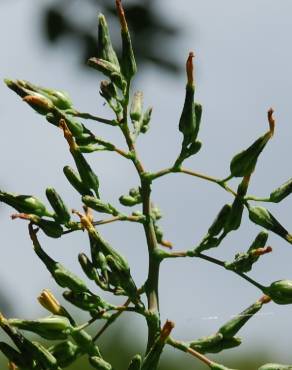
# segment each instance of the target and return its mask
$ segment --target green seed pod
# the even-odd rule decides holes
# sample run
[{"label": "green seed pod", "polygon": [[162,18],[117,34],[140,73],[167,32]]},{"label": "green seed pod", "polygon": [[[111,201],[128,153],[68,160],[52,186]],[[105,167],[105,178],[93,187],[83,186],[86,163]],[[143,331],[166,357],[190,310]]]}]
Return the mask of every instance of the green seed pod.
[{"label": "green seed pod", "polygon": [[112,45],[109,31],[107,23],[105,18],[103,14],[99,14],[98,19],[98,40],[97,57],[106,61],[110,62],[116,66],[119,71],[120,68],[119,62],[115,52]]},{"label": "green seed pod", "polygon": [[70,220],[70,214],[67,208],[59,194],[58,194],[54,188],[47,188],[46,190],[46,194],[47,198],[55,212],[55,217],[56,221],[65,224],[69,222]]},{"label": "green seed pod", "polygon": [[202,146],[202,142],[197,140],[195,142],[191,143],[187,150],[187,157],[189,157],[198,153],[200,150]]},{"label": "green seed pod", "polygon": [[250,252],[256,249],[265,247],[266,244],[268,239],[269,234],[268,233],[265,229],[258,234],[253,242],[250,247],[249,246],[248,252]]},{"label": "green seed pod", "polygon": [[234,261],[230,262],[225,262],[224,265],[227,270],[230,270],[243,273],[243,272],[247,272],[251,270],[254,263],[258,260],[259,256],[260,255],[255,255],[248,253],[236,253]]},{"label": "green seed pod", "polygon": [[119,214],[119,213],[113,206],[108,203],[105,203],[98,199],[94,197],[87,195],[82,197],[82,200],[85,205],[99,212],[110,214],[115,216]]},{"label": "green seed pod", "polygon": [[38,113],[42,115],[46,115],[51,112],[54,108],[53,104],[50,100],[40,94],[34,93],[32,95],[28,95],[23,98],[23,102],[24,101],[29,105]]},{"label": "green seed pod", "polygon": [[7,79],[4,79],[4,81],[8,88],[9,88],[22,98],[28,95],[29,95],[26,89],[25,90],[17,80],[15,81]]},{"label": "green seed pod", "polygon": [[139,370],[141,369],[142,359],[140,355],[138,354],[134,356],[131,360],[129,365],[128,370]]},{"label": "green seed pod", "polygon": [[210,336],[201,338],[197,340],[193,341],[189,343],[190,348],[194,349],[203,354],[206,353],[217,353],[222,351],[222,350],[231,348],[239,346],[241,343],[241,339],[239,338],[234,337],[230,338],[223,338],[223,336],[221,333],[217,333]]},{"label": "green seed pod", "polygon": [[276,189],[270,194],[270,201],[277,203],[281,201],[292,193],[292,178],[286,182]]},{"label": "green seed pod", "polygon": [[48,348],[49,352],[56,358],[57,362],[60,367],[66,367],[73,363],[81,352],[77,345],[68,340],[67,341],[61,342],[52,346]]},{"label": "green seed pod", "polygon": [[36,359],[44,369],[60,370],[56,358],[43,346],[40,343],[36,342],[31,342],[30,350],[34,355]]},{"label": "green seed pod", "polygon": [[36,225],[38,225],[47,236],[54,238],[58,238],[62,236],[63,234],[63,230],[60,224],[54,221],[51,221],[43,219],[38,216],[29,214],[26,214],[25,217],[20,217],[29,220]]},{"label": "green seed pod", "polygon": [[230,320],[225,324],[219,328],[218,332],[222,335],[224,339],[227,338],[233,338],[238,332],[246,323],[247,321],[261,309],[263,304],[261,301],[256,301],[253,305],[249,306],[246,310],[242,311],[241,313]]},{"label": "green seed pod", "polygon": [[184,137],[183,143],[183,147],[186,147],[190,144],[195,143],[199,130],[202,113],[202,106],[199,104],[194,102],[194,98],[195,88],[193,78],[193,60],[194,54],[190,53],[186,64],[187,80],[185,99],[183,108],[179,123],[179,130],[183,133]]},{"label": "green seed pod", "polygon": [[128,195],[123,195],[119,197],[119,201],[122,205],[130,207],[138,204],[141,203],[141,200]]},{"label": "green seed pod", "polygon": [[229,204],[225,204],[221,209],[212,224],[208,230],[208,234],[211,236],[217,236],[223,229],[232,207]]},{"label": "green seed pod", "polygon": [[30,331],[37,334],[42,337],[46,339],[53,340],[67,339],[68,335],[70,334],[71,326],[69,321],[67,318],[60,316],[53,316],[55,315],[36,320],[30,320],[10,319],[8,320],[9,324],[20,329]]},{"label": "green seed pod", "polygon": [[52,213],[49,212],[46,208],[44,204],[37,198],[33,196],[29,195],[20,195],[12,193],[4,192],[0,191],[0,201],[5,203],[11,206],[17,210],[19,212],[29,214],[34,214],[41,217],[43,216],[52,217]]},{"label": "green seed pod", "polygon": [[133,97],[132,102],[130,109],[130,117],[132,121],[140,121],[141,117],[142,117],[143,105],[143,93],[140,91],[137,92],[136,91]]},{"label": "green seed pod", "polygon": [[100,59],[93,57],[88,60],[88,65],[99,71],[105,75],[105,76],[109,77],[112,82],[118,87],[122,89],[124,88],[124,86],[125,82],[123,77],[116,65],[108,61],[101,59]]},{"label": "green seed pod", "polygon": [[130,272],[130,270],[125,260],[121,255],[119,259],[109,254],[106,258],[108,264],[116,279],[118,284],[115,286],[120,286],[134,302],[137,302],[137,299],[139,295],[138,290],[135,283],[132,278]]},{"label": "green seed pod", "polygon": [[241,177],[250,175],[254,170],[259,156],[262,151],[269,140],[272,136],[270,131],[258,139],[247,149],[234,156],[230,164],[231,175],[235,177]]},{"label": "green seed pod", "polygon": [[292,370],[292,365],[287,365],[271,363],[267,363],[267,364],[261,366],[258,370]]},{"label": "green seed pod", "polygon": [[101,370],[112,370],[112,368],[111,364],[110,364],[101,358],[96,356],[91,356],[93,357],[89,357],[89,361],[92,366],[96,369]]},{"label": "green seed pod", "polygon": [[69,302],[77,307],[81,308],[83,310],[88,311],[97,310],[97,311],[111,307],[109,304],[98,296],[85,292],[78,292],[78,293],[71,291],[66,291],[63,293],[63,297]]},{"label": "green seed pod", "polygon": [[244,207],[244,205],[242,201],[242,198],[238,196],[238,198],[237,196],[232,204],[232,205],[226,221],[224,225],[224,232],[227,233],[233,230],[237,230],[239,227],[241,223]]},{"label": "green seed pod", "polygon": [[73,291],[76,292],[88,291],[86,284],[77,276],[70,271],[66,269],[63,265],[55,261],[48,255],[45,252],[41,247],[39,243],[35,237],[33,240],[34,250],[35,252],[45,265],[52,275],[58,285],[65,288],[68,288]]},{"label": "green seed pod", "polygon": [[182,112],[179,123],[179,131],[183,133],[185,146],[195,141],[194,134],[197,130],[196,125],[196,119],[194,107],[194,96],[195,90],[194,85],[187,84],[186,87],[186,92],[184,104]]},{"label": "green seed pod", "polygon": [[133,50],[132,45],[131,39],[126,20],[124,10],[122,5],[121,0],[117,0],[116,3],[117,7],[117,11],[120,21],[121,27],[122,49],[122,54],[121,67],[122,73],[125,77],[128,83],[137,72],[137,67]]},{"label": "green seed pod", "polygon": [[92,195],[92,193],[88,188],[88,187],[83,184],[79,175],[69,166],[65,166],[63,169],[63,171],[66,177],[69,182],[75,189],[78,192],[82,195]]},{"label": "green seed pod", "polygon": [[292,244],[292,237],[289,233],[276,219],[266,208],[257,206],[253,207],[249,206],[248,211],[249,209],[249,217],[251,221],[267,229],[272,231],[277,234],[283,238],[291,244]]},{"label": "green seed pod", "polygon": [[271,298],[275,303],[280,304],[291,304],[292,302],[292,280],[280,280],[272,283],[269,287],[264,287],[263,292]]},{"label": "green seed pod", "polygon": [[95,280],[96,278],[97,272],[91,261],[89,259],[84,253],[80,253],[78,256],[78,259],[83,271],[90,280]]},{"label": "green seed pod", "polygon": [[42,89],[44,94],[48,97],[57,108],[62,110],[71,109],[72,107],[72,102],[67,92],[54,90],[43,88],[45,89]]},{"label": "green seed pod", "polygon": [[63,234],[63,230],[61,226],[56,222],[43,219],[40,219],[37,224],[43,231],[47,236],[54,238],[58,238],[62,236]]},{"label": "green seed pod", "polygon": [[83,353],[86,353],[91,356],[96,356],[100,357],[101,355],[98,346],[94,344],[94,342],[92,336],[85,331],[78,328],[74,329],[73,328],[71,335],[74,340]]},{"label": "green seed pod", "polygon": [[85,186],[88,188],[87,193],[87,195],[90,190],[93,190],[98,198],[99,198],[99,181],[97,176],[92,169],[82,154],[79,149],[75,148],[75,149],[71,151],[73,157],[83,184]]},{"label": "green seed pod", "polygon": [[140,130],[140,132],[145,134],[148,130],[149,128],[149,124],[151,119],[152,113],[153,108],[152,107],[148,107],[150,108],[147,108],[143,115],[142,122]]},{"label": "green seed pod", "polygon": [[0,342],[0,351],[6,356],[8,360],[14,363],[17,367],[22,368],[28,368],[29,366],[29,362],[27,362],[23,355],[12,347],[6,343],[2,342]]},{"label": "green seed pod", "polygon": [[66,92],[62,91],[54,90],[46,88],[41,87],[33,84],[27,81],[21,80],[17,80],[18,85],[27,90],[30,91],[37,93],[47,98],[58,108],[63,110],[72,108],[72,101],[71,101],[69,96]]}]

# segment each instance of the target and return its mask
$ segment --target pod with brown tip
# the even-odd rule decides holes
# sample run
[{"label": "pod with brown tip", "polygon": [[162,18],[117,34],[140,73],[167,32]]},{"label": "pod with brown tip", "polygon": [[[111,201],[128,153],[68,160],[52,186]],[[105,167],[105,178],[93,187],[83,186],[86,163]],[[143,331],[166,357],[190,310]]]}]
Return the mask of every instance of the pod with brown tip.
[{"label": "pod with brown tip", "polygon": [[259,156],[262,151],[272,135],[270,131],[264,135],[259,138],[247,149],[239,153],[232,158],[230,165],[230,171],[232,176],[237,177],[242,177],[250,175],[254,170]]}]

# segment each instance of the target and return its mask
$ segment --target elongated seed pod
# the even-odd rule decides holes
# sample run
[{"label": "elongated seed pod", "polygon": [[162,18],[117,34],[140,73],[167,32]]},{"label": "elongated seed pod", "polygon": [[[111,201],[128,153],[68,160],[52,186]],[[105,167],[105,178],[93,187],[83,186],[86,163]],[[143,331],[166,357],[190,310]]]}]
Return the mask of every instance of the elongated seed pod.
[{"label": "elongated seed pod", "polygon": [[66,367],[73,363],[76,359],[80,353],[82,353],[81,349],[77,348],[79,347],[70,341],[68,340],[67,340],[54,345],[48,348],[49,352],[56,358],[57,362],[60,367]]},{"label": "elongated seed pod", "polygon": [[20,329],[29,331],[35,333],[44,338],[50,340],[54,340],[67,339],[70,333],[71,327],[69,320],[67,318],[60,316],[52,316],[36,320],[30,320],[10,319],[8,320],[10,325],[14,326]]},{"label": "elongated seed pod", "polygon": [[259,301],[257,301],[239,314],[230,320],[225,324],[219,328],[218,332],[223,335],[223,338],[231,338],[235,336],[238,332],[246,323],[246,322],[262,308],[263,302]]},{"label": "elongated seed pod", "polygon": [[116,65],[108,61],[101,59],[93,57],[88,60],[88,65],[93,68],[99,71],[109,78],[115,85],[121,89],[125,88],[124,87],[125,81],[119,69]]},{"label": "elongated seed pod", "polygon": [[107,362],[100,357],[94,356],[90,357],[89,356],[89,361],[92,366],[96,369],[101,370],[112,370],[112,365]]},{"label": "elongated seed pod", "polygon": [[106,309],[112,306],[108,304],[108,303],[98,296],[85,292],[78,292],[78,293],[71,291],[64,291],[63,296],[67,301],[80,308],[83,310],[87,311],[105,309]]},{"label": "elongated seed pod", "polygon": [[241,197],[236,197],[232,205],[226,221],[224,225],[224,231],[225,233],[229,232],[233,230],[237,230],[239,227],[241,223],[244,207],[244,205]]},{"label": "elongated seed pod", "polygon": [[35,252],[45,265],[52,275],[58,285],[65,288],[69,288],[70,290],[78,292],[83,291],[88,291],[86,284],[77,276],[67,269],[60,263],[55,261],[48,255],[45,252],[41,247],[36,237],[32,239],[33,243]]},{"label": "elongated seed pod", "polygon": [[259,156],[262,151],[269,140],[272,136],[270,131],[258,139],[247,149],[235,155],[231,161],[230,166],[231,175],[235,177],[241,177],[250,175],[254,170]]},{"label": "elongated seed pod", "polygon": [[69,211],[67,207],[60,196],[54,188],[47,188],[46,191],[46,196],[55,212],[55,217],[56,221],[60,222],[65,224],[70,221],[70,215]]},{"label": "elongated seed pod", "polygon": [[223,338],[223,336],[221,333],[217,333],[210,336],[201,338],[197,340],[190,342],[190,348],[192,348],[203,354],[208,353],[216,353],[220,352],[225,349],[228,349],[236,347],[240,345],[241,343],[241,339],[236,337],[228,338]]},{"label": "elongated seed pod", "polygon": [[103,14],[99,14],[98,19],[98,38],[97,57],[106,61],[110,62],[116,66],[119,71],[120,67],[118,59],[116,54],[113,48],[107,23],[105,18]]},{"label": "elongated seed pod", "polygon": [[222,230],[223,229],[229,214],[231,210],[231,206],[229,204],[225,204],[221,209],[212,224],[208,230],[208,234],[211,236],[215,236],[219,234]]},{"label": "elongated seed pod", "polygon": [[63,169],[63,171],[66,177],[69,182],[75,189],[78,192],[82,195],[92,195],[92,193],[90,189],[82,182],[80,176],[69,166],[65,166]]},{"label": "elongated seed pod", "polygon": [[121,0],[116,0],[117,11],[120,21],[121,28],[122,48],[122,54],[121,67],[122,73],[125,77],[128,83],[137,72],[137,67],[134,54],[130,35],[126,19],[124,10],[122,5]]},{"label": "elongated seed pod", "polygon": [[248,250],[248,252],[251,252],[252,250],[265,247],[266,244],[268,239],[269,234],[268,233],[265,229],[258,234],[250,246]]},{"label": "elongated seed pod", "polygon": [[272,231],[277,234],[283,238],[291,244],[292,244],[292,237],[289,233],[277,220],[266,208],[257,206],[251,207],[251,206],[248,208],[249,212],[249,217],[251,221],[267,229]]},{"label": "elongated seed pod", "polygon": [[143,106],[143,94],[141,91],[137,91],[134,95],[132,101],[130,109],[130,116],[132,121],[138,121],[140,120],[142,116]]},{"label": "elongated seed pod", "polygon": [[34,214],[41,217],[43,216],[52,217],[52,213],[48,211],[43,203],[37,198],[31,195],[22,195],[0,191],[0,201],[5,203],[16,209],[19,212],[30,214]]},{"label": "elongated seed pod", "polygon": [[118,215],[119,213],[113,206],[108,203],[105,203],[103,202],[99,199],[98,198],[86,195],[87,196],[83,196],[82,199],[83,203],[89,207],[99,212],[115,215]]},{"label": "elongated seed pod", "polygon": [[292,178],[286,182],[272,192],[271,191],[270,197],[270,201],[277,203],[281,201],[292,193]]}]

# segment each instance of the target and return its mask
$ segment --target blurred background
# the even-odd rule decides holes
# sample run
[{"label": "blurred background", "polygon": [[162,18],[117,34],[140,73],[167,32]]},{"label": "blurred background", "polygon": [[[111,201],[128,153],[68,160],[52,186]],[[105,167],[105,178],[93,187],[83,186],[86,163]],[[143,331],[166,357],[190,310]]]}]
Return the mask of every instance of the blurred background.
[{"label": "blurred background", "polygon": [[[203,119],[199,138],[204,144],[199,154],[186,162],[187,167],[221,178],[229,174],[229,163],[234,154],[248,146],[267,129],[266,112],[271,105],[275,110],[276,133],[261,157],[251,183],[250,192],[255,195],[264,196],[291,177],[292,57],[291,1],[253,0],[235,2],[231,0],[211,1],[124,0],[138,61],[139,72],[133,86],[145,93],[145,105],[154,107],[151,131],[138,140],[138,149],[147,169],[155,171],[170,165],[179,151],[182,138],[178,128],[178,122],[183,103],[185,85],[184,64],[189,51],[195,51],[197,91],[195,99],[203,104]],[[96,53],[97,27],[97,13],[101,11],[107,16],[115,46],[119,50],[119,36],[118,23],[114,13],[114,0],[45,0],[38,2],[31,0],[1,0],[0,5],[1,42],[0,78],[25,79],[40,85],[69,91],[76,109],[111,118],[111,114],[104,105],[98,93],[101,76],[85,66],[86,59]],[[35,195],[45,200],[45,187],[54,186],[70,207],[80,209],[80,201],[63,175],[62,167],[73,163],[61,133],[33,111],[1,82],[0,86],[1,124],[0,187],[8,191]],[[164,262],[161,269],[160,298],[162,320],[171,319],[177,324],[172,335],[177,339],[189,340],[213,333],[233,315],[241,311],[260,297],[261,293],[255,288],[231,273],[203,261],[180,259]],[[31,318],[47,315],[35,300],[43,288],[49,288],[61,299],[60,292],[32,250],[25,222],[10,220],[12,209],[1,204],[0,211],[1,237],[0,310],[8,316]],[[160,223],[167,239],[172,241],[176,250],[188,249],[200,240],[223,204],[232,201],[230,196],[212,184],[182,175],[172,175],[158,180],[154,185],[153,199],[165,216]],[[291,363],[291,306],[280,306],[270,303],[241,330],[242,346],[219,355],[210,357],[239,369],[253,369],[267,361]],[[117,206],[119,196],[138,184],[138,179],[130,163],[110,153],[97,153],[87,157],[100,178],[102,197]],[[114,360],[118,370],[123,369],[135,351],[144,351],[146,330],[144,321],[127,314],[106,333],[102,348],[109,355],[119,352],[123,358]],[[147,269],[146,247],[141,228],[123,223],[100,227],[102,234],[127,257],[138,286],[144,282]],[[273,253],[263,257],[249,275],[265,286],[278,279],[292,279],[292,247],[277,236],[270,235],[269,243],[273,248]],[[79,231],[55,241],[41,236],[41,243],[49,254],[77,273],[82,274],[77,262],[77,254],[88,249],[86,235]],[[237,252],[246,250],[259,230],[245,215],[241,229],[229,235],[219,249],[210,251],[210,255],[230,261]],[[202,369],[197,361],[168,348],[163,358],[161,369]],[[292,200],[292,196],[280,204],[267,206],[288,230],[292,230],[291,212]],[[118,130],[88,121],[87,126],[99,135],[124,148],[124,143]],[[85,321],[87,316],[80,316],[80,322]]]}]

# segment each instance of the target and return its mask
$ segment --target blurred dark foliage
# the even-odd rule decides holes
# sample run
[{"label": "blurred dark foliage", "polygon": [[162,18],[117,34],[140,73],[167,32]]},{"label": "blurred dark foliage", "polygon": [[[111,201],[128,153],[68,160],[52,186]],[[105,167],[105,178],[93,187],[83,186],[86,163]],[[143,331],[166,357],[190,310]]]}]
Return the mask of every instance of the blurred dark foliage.
[{"label": "blurred dark foliage", "polygon": [[[50,43],[55,44],[61,39],[65,37],[76,42],[81,45],[82,59],[82,65],[90,57],[96,55],[97,43],[97,13],[102,12],[107,18],[110,24],[113,20],[118,24],[116,17],[115,0],[57,0],[44,9],[44,32],[45,36]],[[162,68],[168,72],[175,73],[179,72],[180,68],[173,60],[175,56],[171,54],[170,45],[174,45],[174,41],[179,35],[180,29],[165,18],[161,12],[159,13],[155,6],[158,0],[137,0],[128,2],[125,0],[124,4],[137,60],[140,64],[150,62]],[[81,14],[73,10],[84,7],[88,10],[89,6],[93,10],[88,12],[90,20],[82,18],[82,23],[80,20]],[[115,38],[112,31],[113,42],[119,53],[119,46],[117,34]]]}]

